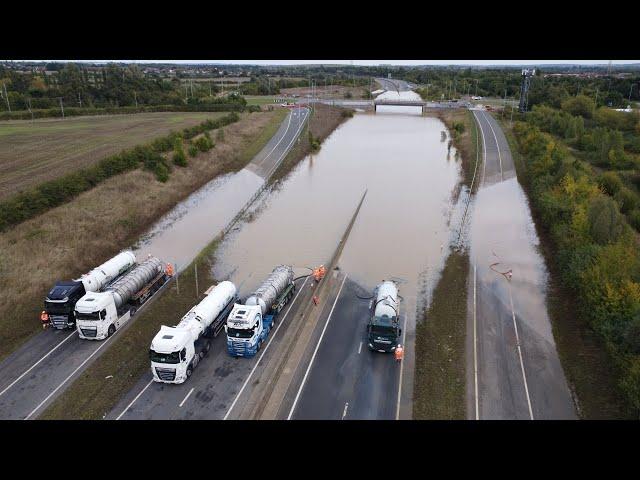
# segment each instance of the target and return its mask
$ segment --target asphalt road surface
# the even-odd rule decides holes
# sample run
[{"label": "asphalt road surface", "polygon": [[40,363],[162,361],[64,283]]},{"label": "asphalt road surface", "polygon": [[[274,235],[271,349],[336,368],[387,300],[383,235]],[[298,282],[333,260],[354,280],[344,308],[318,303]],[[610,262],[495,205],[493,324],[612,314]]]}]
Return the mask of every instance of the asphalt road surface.
[{"label": "asphalt road surface", "polygon": [[106,418],[122,420],[151,419],[224,419],[235,408],[238,397],[248,394],[263,365],[267,364],[271,357],[279,354],[282,339],[293,317],[299,313],[299,308],[307,303],[311,282],[307,278],[296,281],[298,290],[291,302],[276,319],[276,328],[269,336],[266,343],[258,354],[251,358],[233,358],[226,351],[226,336],[224,329],[217,338],[213,340],[210,352],[197,367],[190,378],[182,384],[167,384],[153,382],[150,371],[141,378],[128,394],[123,397]]},{"label": "asphalt road surface", "polygon": [[415,86],[403,80],[382,78],[376,78],[375,80],[381,85],[383,89],[390,91],[396,91],[400,92],[412,90]]},{"label": "asphalt road surface", "polygon": [[[110,339],[103,341],[92,341],[79,339],[77,333],[69,330],[61,331],[49,329],[34,336],[0,363],[0,419],[34,419],[80,374],[94,361],[98,358],[112,339],[117,337],[118,333],[136,320],[135,316]],[[290,149],[298,136],[308,115],[308,108],[295,109],[287,116],[276,134],[254,158],[248,167],[264,178],[271,174]],[[227,370],[221,369],[221,375]]]},{"label": "asphalt road surface", "polygon": [[276,168],[292,147],[300,132],[309,114],[308,108],[292,108],[289,114],[284,120],[276,134],[272,138],[252,160],[246,168],[266,179]]},{"label": "asphalt road surface", "polygon": [[347,278],[342,277],[337,297],[326,302],[317,328],[324,330],[306,381],[298,387],[299,397],[290,419],[327,419],[336,420],[359,419],[385,419],[392,420],[396,418],[400,373],[400,365],[396,362],[392,353],[371,352],[367,346],[366,327],[371,311],[371,299],[362,299],[357,297],[369,297],[373,294]]},{"label": "asphalt road surface", "polygon": [[546,307],[546,267],[537,247],[539,243],[525,194],[518,183],[508,143],[497,121],[486,111],[474,111],[483,148],[484,162],[480,175],[481,187],[475,198],[471,227],[471,263],[469,283],[469,318],[467,331],[468,387],[467,410],[470,419],[576,419],[572,397],[557,352]]}]

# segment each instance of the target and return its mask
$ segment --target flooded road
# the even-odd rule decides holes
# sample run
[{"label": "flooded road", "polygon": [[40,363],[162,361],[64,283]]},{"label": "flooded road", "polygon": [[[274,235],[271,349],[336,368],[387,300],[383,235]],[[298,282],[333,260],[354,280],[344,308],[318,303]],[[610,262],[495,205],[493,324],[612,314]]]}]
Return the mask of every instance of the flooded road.
[{"label": "flooded road", "polygon": [[287,116],[274,136],[252,160],[246,167],[238,172],[227,174],[212,180],[181,202],[155,224],[133,247],[137,257],[142,258],[150,254],[175,264],[178,270],[185,268],[227,225],[265,183],[265,179],[271,174],[290,149],[293,143],[300,133],[308,114],[307,109],[295,109]]},{"label": "flooded road", "polygon": [[214,273],[217,278],[228,278],[240,286],[241,293],[248,293],[279,263],[293,264],[299,274],[305,274],[305,267],[313,267],[328,260],[364,190],[368,188],[368,193],[339,264],[353,279],[369,290],[384,278],[396,277],[402,280],[401,295],[415,296],[420,274],[441,264],[449,239],[448,220],[451,213],[452,193],[460,177],[460,166],[453,152],[449,155],[441,133],[445,128],[439,119],[404,113],[408,110],[400,108],[403,113],[359,114],[337,129],[323,144],[319,154],[309,156],[273,191],[263,197],[249,214],[249,220],[230,233],[218,250]]},{"label": "flooded road", "polygon": [[544,259],[538,250],[539,241],[526,196],[517,179],[509,147],[501,128],[494,118],[485,112],[476,111],[485,159],[481,186],[475,198],[470,229],[470,259],[471,263],[468,298],[473,300],[469,308],[468,361],[468,411],[471,418],[488,419],[576,419],[573,402],[556,349],[546,304],[547,271]]}]

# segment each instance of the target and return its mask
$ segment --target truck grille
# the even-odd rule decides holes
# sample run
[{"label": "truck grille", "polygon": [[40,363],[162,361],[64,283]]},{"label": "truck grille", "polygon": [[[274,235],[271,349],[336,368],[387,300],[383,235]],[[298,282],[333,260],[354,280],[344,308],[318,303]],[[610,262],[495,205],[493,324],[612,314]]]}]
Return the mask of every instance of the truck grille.
[{"label": "truck grille", "polygon": [[162,380],[167,381],[171,381],[175,380],[176,374],[176,370],[174,369],[162,368],[156,367],[156,373],[158,377]]},{"label": "truck grille", "polygon": [[95,327],[91,328],[82,328],[80,329],[83,336],[88,337],[96,337],[97,335],[97,328]]},{"label": "truck grille", "polygon": [[67,322],[67,318],[66,316],[52,315],[50,317],[51,324],[54,328],[59,329],[64,329],[68,327]]},{"label": "truck grille", "polygon": [[228,353],[234,356],[239,356],[248,357],[252,356],[256,354],[257,349],[254,344],[253,348],[249,342],[236,342],[232,340],[228,340],[227,345]]}]

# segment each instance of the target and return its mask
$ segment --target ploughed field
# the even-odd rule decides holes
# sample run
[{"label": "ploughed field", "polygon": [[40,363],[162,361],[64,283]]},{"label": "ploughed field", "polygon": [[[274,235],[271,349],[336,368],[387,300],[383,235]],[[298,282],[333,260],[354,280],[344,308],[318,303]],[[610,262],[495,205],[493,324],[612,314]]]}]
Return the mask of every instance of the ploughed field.
[{"label": "ploughed field", "polygon": [[60,119],[40,119],[33,122],[24,120],[18,121],[0,122],[0,200],[8,197],[22,190],[93,164],[107,156],[137,145],[147,143],[172,131],[176,131],[199,124],[210,118],[214,119],[226,114],[222,112],[154,112],[128,115],[118,115],[79,117]]}]

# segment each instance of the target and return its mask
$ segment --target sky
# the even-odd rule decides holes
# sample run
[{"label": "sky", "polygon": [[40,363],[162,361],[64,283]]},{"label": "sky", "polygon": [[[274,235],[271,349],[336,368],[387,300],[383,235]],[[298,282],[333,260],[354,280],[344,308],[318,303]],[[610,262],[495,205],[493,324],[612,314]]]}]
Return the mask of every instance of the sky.
[{"label": "sky", "polygon": [[[531,65],[554,64],[565,64],[588,65],[608,64],[609,60],[110,60],[114,62],[133,63],[164,63],[187,64],[208,64],[273,65],[327,64],[337,64],[365,66],[390,65],[398,66],[403,65],[409,66],[424,65],[463,65],[478,66],[501,65]],[[640,60],[613,60],[614,64],[640,63]],[[72,60],[70,61],[93,63],[107,63],[107,60]],[[67,62],[70,60],[45,60],[48,61]],[[21,60],[25,61],[35,61],[33,60]]]}]

